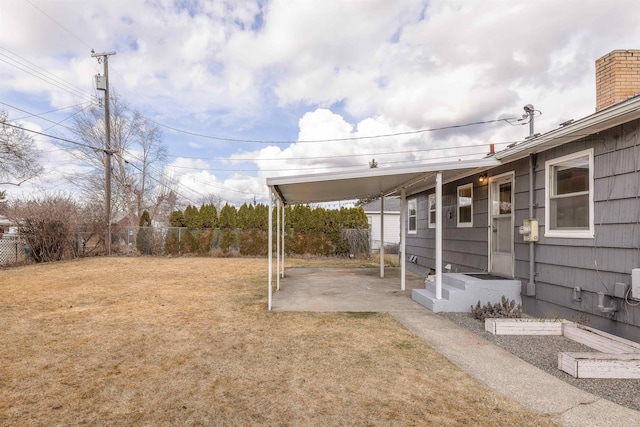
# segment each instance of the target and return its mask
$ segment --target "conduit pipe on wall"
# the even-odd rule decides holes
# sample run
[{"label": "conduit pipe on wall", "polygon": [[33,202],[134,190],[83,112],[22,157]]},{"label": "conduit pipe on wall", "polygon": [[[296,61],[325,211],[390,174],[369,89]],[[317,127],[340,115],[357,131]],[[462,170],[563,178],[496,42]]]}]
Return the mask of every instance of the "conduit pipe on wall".
[{"label": "conduit pipe on wall", "polygon": [[605,307],[604,304],[604,293],[602,292],[598,292],[598,303],[597,307],[600,312],[605,313],[612,313],[617,311],[616,304],[615,306],[615,301],[612,301],[610,307]]},{"label": "conduit pipe on wall", "polygon": [[[535,184],[535,154],[530,154],[529,157],[529,218],[532,219],[535,217],[535,202],[534,198]],[[527,296],[536,296],[535,270],[535,245],[534,241],[529,241],[529,281],[527,285]]]}]

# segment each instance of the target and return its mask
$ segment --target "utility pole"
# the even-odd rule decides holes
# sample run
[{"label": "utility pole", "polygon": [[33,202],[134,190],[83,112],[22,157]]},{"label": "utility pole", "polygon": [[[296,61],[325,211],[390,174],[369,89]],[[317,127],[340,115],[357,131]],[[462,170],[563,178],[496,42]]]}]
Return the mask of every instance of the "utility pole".
[{"label": "utility pole", "polygon": [[105,100],[105,147],[104,151],[105,155],[104,159],[105,165],[105,211],[107,228],[105,242],[105,248],[107,255],[110,255],[111,243],[111,156],[113,153],[111,149],[110,138],[110,120],[109,97],[108,62],[108,57],[116,54],[115,50],[111,52],[95,53],[93,49],[90,56],[98,58],[98,63],[102,63],[104,68],[104,77],[96,75],[96,88],[105,92],[104,98]]}]

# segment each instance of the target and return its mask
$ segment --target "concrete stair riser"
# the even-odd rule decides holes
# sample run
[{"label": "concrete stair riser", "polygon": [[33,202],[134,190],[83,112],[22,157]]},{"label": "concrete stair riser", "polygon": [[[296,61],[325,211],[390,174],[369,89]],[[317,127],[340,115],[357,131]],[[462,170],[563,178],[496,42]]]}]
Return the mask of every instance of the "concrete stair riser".
[{"label": "concrete stair riser", "polygon": [[425,289],[413,289],[412,298],[417,302],[435,312],[467,312],[480,301],[481,305],[500,302],[502,295],[521,304],[521,281],[509,279],[501,280],[484,280],[457,273],[447,273],[442,276],[442,299],[437,300],[435,296],[436,282],[426,281]]}]

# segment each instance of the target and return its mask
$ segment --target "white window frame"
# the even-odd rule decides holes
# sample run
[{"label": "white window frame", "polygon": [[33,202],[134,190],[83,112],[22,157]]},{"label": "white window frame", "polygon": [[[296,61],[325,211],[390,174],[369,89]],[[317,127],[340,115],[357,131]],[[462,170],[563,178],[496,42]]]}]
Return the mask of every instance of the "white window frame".
[{"label": "white window frame", "polygon": [[[593,198],[594,194],[594,150],[592,149],[585,150],[550,160],[545,162],[545,180],[546,184],[545,189],[545,237],[574,238],[594,238],[594,202]],[[553,186],[551,170],[553,166],[586,156],[588,156],[589,174],[588,182],[589,184],[589,207],[589,229],[559,229],[554,230],[550,229],[551,203],[552,194],[551,193]]]},{"label": "white window frame", "polygon": [[[467,183],[469,184],[462,185],[457,187],[456,197],[457,213],[457,227],[461,228],[468,227],[473,227],[473,183]],[[471,211],[471,222],[460,222],[460,208],[462,207],[460,203],[460,190],[471,189],[471,206],[470,204]]]},{"label": "white window frame", "polygon": [[428,195],[428,199],[427,203],[428,209],[428,228],[432,229],[436,227],[436,223],[437,217],[433,222],[432,219],[432,213],[435,213],[436,216],[437,214],[436,197],[436,193],[433,193]]},{"label": "white window frame", "polygon": [[[407,199],[407,234],[417,234],[417,198]],[[415,228],[411,229],[411,219],[413,216],[415,220],[414,222]],[[414,211],[414,215],[411,214],[412,206]]]}]

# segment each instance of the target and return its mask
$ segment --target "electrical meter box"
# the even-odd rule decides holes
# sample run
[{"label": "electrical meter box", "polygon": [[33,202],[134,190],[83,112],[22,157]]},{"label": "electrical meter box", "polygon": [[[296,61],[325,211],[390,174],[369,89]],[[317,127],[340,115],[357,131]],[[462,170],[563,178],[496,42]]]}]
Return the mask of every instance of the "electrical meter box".
[{"label": "electrical meter box", "polygon": [[95,81],[96,89],[99,90],[106,91],[106,84],[107,86],[106,78],[105,76],[97,75],[95,77]]},{"label": "electrical meter box", "polygon": [[538,219],[528,219],[523,221],[523,225],[519,227],[519,232],[523,237],[523,241],[528,242],[537,242],[539,238],[538,223]]}]

